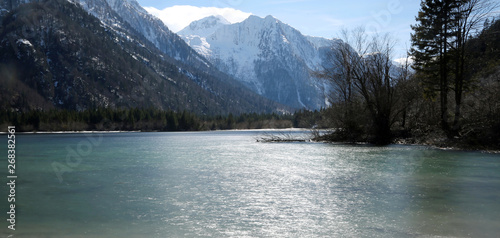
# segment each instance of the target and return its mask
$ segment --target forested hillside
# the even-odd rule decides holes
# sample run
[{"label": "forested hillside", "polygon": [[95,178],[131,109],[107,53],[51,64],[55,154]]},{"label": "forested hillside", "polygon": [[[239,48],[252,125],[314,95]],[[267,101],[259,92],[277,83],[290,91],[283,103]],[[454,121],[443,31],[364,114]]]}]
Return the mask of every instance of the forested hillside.
[{"label": "forested hillside", "polygon": [[153,107],[165,110],[181,111],[185,110],[199,114],[221,114],[251,112],[271,112],[286,108],[265,99],[239,85],[235,80],[218,71],[202,71],[174,59],[160,51],[150,42],[132,28],[117,15],[113,16],[119,27],[108,26],[87,12],[77,4],[64,0],[48,0],[24,4],[9,12],[2,12],[2,19],[0,27],[0,56],[0,108],[18,111],[36,110],[41,111],[57,108],[74,110],[78,111],[96,107],[115,108],[142,108]]}]

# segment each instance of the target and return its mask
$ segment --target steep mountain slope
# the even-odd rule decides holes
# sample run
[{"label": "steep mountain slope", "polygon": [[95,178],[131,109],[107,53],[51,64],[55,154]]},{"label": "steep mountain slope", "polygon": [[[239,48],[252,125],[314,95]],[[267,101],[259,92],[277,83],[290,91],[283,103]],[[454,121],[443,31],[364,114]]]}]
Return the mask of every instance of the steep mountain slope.
[{"label": "steep mountain slope", "polygon": [[281,103],[297,108],[318,109],[326,105],[326,86],[312,77],[310,73],[322,63],[322,54],[324,50],[332,45],[334,41],[321,38],[304,36],[297,30],[271,16],[264,18],[252,16],[240,23],[230,24],[220,16],[205,18],[194,22],[178,33],[189,45],[207,58],[221,70],[234,76],[256,92],[266,97]]},{"label": "steep mountain slope", "polygon": [[[206,71],[207,62],[205,58],[201,57],[176,34],[170,31],[160,19],[151,15],[138,4],[136,0],[106,0],[110,7],[126,22],[134,29],[149,40],[151,42],[161,51],[175,59],[187,64],[197,67],[201,67]],[[79,0],[81,2],[88,1],[90,0]]]},{"label": "steep mountain slope", "polygon": [[0,31],[0,74],[1,108],[22,110],[55,108],[82,109],[98,106],[113,107],[155,107],[164,109],[187,110],[202,114],[237,113],[253,111],[273,111],[280,106],[246,90],[232,79],[218,71],[202,71],[178,61],[160,51],[127,23],[102,0],[86,0],[82,5],[108,18],[105,22],[89,14],[76,3],[64,0],[49,0],[21,5],[17,2],[1,3],[4,9]]}]

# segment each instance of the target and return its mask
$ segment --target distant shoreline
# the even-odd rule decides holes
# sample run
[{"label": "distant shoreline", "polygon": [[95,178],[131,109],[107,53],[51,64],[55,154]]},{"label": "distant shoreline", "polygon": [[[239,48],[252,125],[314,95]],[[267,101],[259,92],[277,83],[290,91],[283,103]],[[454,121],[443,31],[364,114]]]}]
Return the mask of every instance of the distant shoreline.
[{"label": "distant shoreline", "polygon": [[[243,132],[247,131],[264,132],[305,132],[315,130],[308,128],[264,128],[262,129],[239,129],[217,130],[182,131],[142,131],[138,130],[128,131],[123,130],[113,131],[40,131],[18,132],[16,134],[27,135],[35,135],[64,134],[102,134],[125,133],[161,133],[165,132],[172,133],[187,132],[185,133],[200,132]],[[426,142],[421,143],[412,141],[412,138],[396,138],[394,142],[387,145],[425,146],[434,149],[452,151],[475,152],[479,152],[493,154],[500,154],[500,149],[478,148],[473,146],[467,147],[467,145],[462,145],[448,141],[438,143]],[[312,139],[312,140],[319,143],[342,144],[354,144],[375,145],[371,143],[361,141],[357,142],[335,141],[325,140],[320,138]],[[319,129],[322,131],[327,131],[332,129]],[[7,134],[7,132],[0,132],[1,135]]]},{"label": "distant shoreline", "polygon": [[[170,132],[206,132],[229,131],[309,131],[312,129],[302,128],[283,128],[279,129],[275,128],[264,128],[262,129],[238,129],[216,130],[209,130],[187,131],[145,131],[138,130],[128,131],[124,130],[114,131],[106,131],[108,130],[102,131],[33,131],[21,132],[17,132],[17,134],[87,134],[110,133],[147,133]],[[7,132],[1,131],[0,134],[7,134]]]},{"label": "distant shoreline", "polygon": [[[33,131],[29,132],[18,132],[15,134],[89,134],[108,133],[132,133],[143,132],[141,131]],[[0,132],[0,134],[8,134],[5,132]]]}]

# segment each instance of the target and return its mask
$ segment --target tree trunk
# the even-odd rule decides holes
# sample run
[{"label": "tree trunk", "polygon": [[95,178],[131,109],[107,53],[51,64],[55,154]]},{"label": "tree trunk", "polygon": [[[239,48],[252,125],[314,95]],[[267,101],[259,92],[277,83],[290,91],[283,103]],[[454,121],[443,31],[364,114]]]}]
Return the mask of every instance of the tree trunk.
[{"label": "tree trunk", "polygon": [[405,107],[402,114],[402,128],[405,129],[406,129],[406,123],[407,111],[406,107]]},{"label": "tree trunk", "polygon": [[[447,37],[448,31],[448,23],[446,18],[445,22],[443,32],[443,38],[441,43],[442,45],[442,59],[440,63],[441,69],[440,91],[441,95],[440,94],[441,100],[441,124],[442,128],[449,138],[451,137],[449,124],[448,117],[448,97],[449,93],[448,80],[448,35]],[[447,12],[447,6],[445,3],[445,12]]]},{"label": "tree trunk", "polygon": [[374,124],[375,134],[374,143],[380,145],[385,145],[391,143],[392,135],[390,128],[390,124],[389,117],[385,115],[378,115],[376,119]]},{"label": "tree trunk", "polygon": [[443,59],[441,63],[441,70],[440,75],[441,73],[440,84],[440,99],[441,105],[440,103],[441,113],[441,126],[447,135],[450,129],[448,119],[448,94],[449,94],[447,74],[447,69],[446,65],[447,63],[446,50],[444,49],[443,55]]}]

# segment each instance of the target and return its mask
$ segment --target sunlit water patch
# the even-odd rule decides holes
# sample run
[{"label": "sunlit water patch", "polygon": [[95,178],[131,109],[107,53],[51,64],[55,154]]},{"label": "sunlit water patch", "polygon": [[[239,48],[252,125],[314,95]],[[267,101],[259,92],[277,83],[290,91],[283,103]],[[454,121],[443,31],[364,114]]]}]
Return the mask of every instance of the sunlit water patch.
[{"label": "sunlit water patch", "polygon": [[[48,135],[17,135],[17,225],[15,233],[8,231],[5,219],[0,234],[22,237],[495,237],[500,231],[500,156],[473,152],[440,151],[419,146],[392,146],[384,147],[341,145],[318,143],[258,143],[254,140],[262,131],[231,131],[225,132],[167,133],[66,134]],[[7,188],[2,190],[3,211],[7,211]],[[5,155],[7,148],[1,148],[1,153]]]}]

